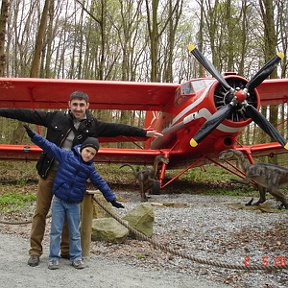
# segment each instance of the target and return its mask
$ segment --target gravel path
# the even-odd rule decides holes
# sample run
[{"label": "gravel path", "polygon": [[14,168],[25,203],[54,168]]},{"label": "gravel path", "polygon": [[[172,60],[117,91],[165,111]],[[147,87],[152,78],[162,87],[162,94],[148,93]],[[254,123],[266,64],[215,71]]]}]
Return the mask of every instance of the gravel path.
[{"label": "gravel path", "polygon": [[1,288],[20,287],[42,288],[63,287],[75,288],[82,287],[97,287],[110,288],[115,287],[119,288],[156,287],[162,288],[173,287],[212,287],[223,288],[229,286],[218,284],[214,286],[213,282],[203,279],[198,279],[191,275],[167,271],[156,271],[142,267],[138,267],[121,262],[101,257],[92,256],[86,263],[88,267],[82,270],[76,270],[70,265],[68,260],[62,260],[60,264],[60,269],[55,271],[51,271],[47,269],[47,256],[43,255],[41,263],[38,267],[32,268],[26,265],[28,241],[14,235],[0,234],[0,239],[1,259],[6,261],[0,261],[1,280],[0,285]]},{"label": "gravel path", "polygon": [[[0,287],[67,287],[67,281],[70,287],[89,287],[203,287],[256,287],[281,288],[287,287],[288,279],[288,271],[284,270],[273,272],[266,272],[262,271],[252,272],[219,268],[209,265],[202,265],[153,248],[150,243],[133,239],[126,240],[124,244],[110,244],[102,242],[92,242],[91,247],[91,257],[86,260],[89,267],[81,271],[76,271],[70,266],[68,261],[63,260],[59,271],[48,271],[47,264],[48,232],[45,237],[45,252],[41,259],[41,265],[34,269],[26,265],[30,225],[22,226],[15,226],[1,225],[0,244],[1,258],[6,260],[0,262],[1,280]],[[250,198],[177,194],[153,196],[149,201],[160,203],[173,203],[178,205],[172,206],[155,206],[155,220],[153,240],[159,243],[193,256],[212,261],[241,265],[245,259],[249,259],[251,264],[260,265],[267,263],[271,266],[283,265],[283,261],[288,260],[287,247],[287,210],[279,213],[264,213],[259,210],[238,209]],[[140,203],[137,195],[128,192],[119,193],[125,204],[125,209],[116,211],[123,215]]]}]

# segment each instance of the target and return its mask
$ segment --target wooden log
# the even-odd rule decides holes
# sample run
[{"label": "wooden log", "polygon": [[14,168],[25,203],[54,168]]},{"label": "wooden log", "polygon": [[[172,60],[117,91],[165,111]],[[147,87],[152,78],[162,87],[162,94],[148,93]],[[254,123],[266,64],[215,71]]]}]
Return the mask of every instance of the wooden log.
[{"label": "wooden log", "polygon": [[91,234],[93,215],[93,196],[99,191],[97,190],[87,190],[81,205],[81,235],[82,255],[84,257],[86,257],[90,255]]}]

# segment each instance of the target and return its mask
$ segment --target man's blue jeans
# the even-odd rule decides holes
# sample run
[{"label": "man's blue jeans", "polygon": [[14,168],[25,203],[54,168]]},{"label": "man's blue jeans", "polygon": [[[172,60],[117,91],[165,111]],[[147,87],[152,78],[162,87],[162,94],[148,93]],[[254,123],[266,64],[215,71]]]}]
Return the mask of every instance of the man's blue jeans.
[{"label": "man's blue jeans", "polygon": [[60,243],[63,227],[65,216],[67,217],[68,226],[69,230],[69,242],[70,260],[72,261],[82,259],[81,239],[80,234],[79,228],[80,224],[80,203],[68,203],[54,196],[52,204],[52,217],[50,237],[50,250],[49,259],[59,259],[60,247]]}]

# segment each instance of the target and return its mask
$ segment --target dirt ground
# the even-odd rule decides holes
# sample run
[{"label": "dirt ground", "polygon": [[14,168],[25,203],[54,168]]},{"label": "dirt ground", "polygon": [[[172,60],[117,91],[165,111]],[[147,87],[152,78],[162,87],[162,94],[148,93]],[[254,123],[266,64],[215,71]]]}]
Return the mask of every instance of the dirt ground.
[{"label": "dirt ground", "polygon": [[[99,287],[132,287],[184,287],[232,287],[236,288],[243,287],[284,288],[288,280],[287,270],[269,273],[261,271],[249,272],[214,267],[210,265],[202,265],[165,252],[154,248],[148,242],[135,239],[127,239],[123,244],[115,244],[100,242],[92,242],[90,256],[85,261],[88,267],[81,271],[76,271],[70,264],[68,260],[61,259],[61,268],[55,272],[47,269],[49,238],[49,218],[43,243],[44,247],[44,253],[39,267],[32,268],[27,265],[29,244],[29,237],[31,225],[8,225],[0,224],[0,244],[1,258],[6,261],[0,261],[1,281],[1,287],[68,287]],[[212,196],[181,194],[166,194],[152,197],[149,202],[158,204],[154,207],[155,217],[153,240],[172,248],[202,259],[231,264],[242,263],[246,256],[252,260],[251,264],[261,265],[264,257],[269,257],[270,265],[276,265],[271,262],[277,255],[287,258],[288,245],[287,240],[287,212],[265,207],[255,210],[247,210],[243,209],[249,197]],[[123,191],[116,193],[126,208],[116,211],[121,217],[140,203],[139,194]],[[0,213],[0,219],[9,221],[30,220],[34,209],[33,205],[25,210],[22,214]],[[161,203],[168,204],[161,207]]]},{"label": "dirt ground", "polygon": [[[55,272],[47,269],[49,242],[49,231],[50,219],[48,219],[43,245],[44,249],[40,265],[34,269],[27,265],[31,224],[21,225],[5,225],[0,223],[0,253],[1,288],[12,287],[101,287],[105,288],[150,287],[156,288],[173,287],[230,287],[237,288],[241,287],[280,288],[287,287],[288,279],[288,269],[270,272],[256,271],[252,272],[214,267],[213,265],[203,265],[154,248],[149,242],[137,239],[129,238],[122,244],[114,244],[102,242],[91,242],[90,257],[84,260],[88,267],[81,271],[76,271],[70,264],[68,260],[61,259],[61,268]],[[281,265],[288,260],[288,244],[287,240],[288,218],[288,211],[278,211],[273,205],[260,207],[261,209],[247,209],[244,204],[251,200],[251,195],[235,197],[215,195],[211,196],[205,195],[201,192],[213,189],[214,185],[207,183],[196,186],[189,183],[184,186],[177,184],[159,196],[153,195],[149,202],[159,204],[154,207],[155,218],[153,240],[163,245],[192,256],[210,261],[243,265],[243,261],[249,259],[252,265],[263,265],[264,260],[269,261],[269,265],[274,266]],[[35,168],[23,167],[18,164],[1,162],[1,175],[0,196],[8,191],[15,193],[37,193],[37,181],[31,176],[35,172]],[[112,188],[126,208],[116,211],[121,217],[140,203],[140,197],[136,191],[137,185],[131,181],[128,189],[118,184],[123,182],[116,174],[112,178],[118,186]],[[5,213],[0,210],[0,220],[11,221],[30,221],[33,215],[35,203],[23,211],[15,213]],[[13,179],[32,179],[32,181],[21,183],[17,180],[15,184],[9,183]],[[164,202],[167,206],[161,206]]]}]

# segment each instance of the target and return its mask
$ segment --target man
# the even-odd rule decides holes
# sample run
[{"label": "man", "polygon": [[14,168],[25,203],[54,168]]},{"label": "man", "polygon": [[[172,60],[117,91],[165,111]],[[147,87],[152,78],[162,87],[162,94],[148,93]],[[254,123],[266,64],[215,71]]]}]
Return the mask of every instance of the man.
[{"label": "man", "polygon": [[[163,135],[156,131],[147,131],[143,129],[123,124],[110,123],[99,121],[94,117],[89,110],[89,98],[87,94],[81,91],[75,91],[70,96],[68,104],[69,110],[66,112],[61,111],[47,112],[39,110],[17,109],[0,109],[0,116],[47,127],[47,131],[46,138],[58,146],[69,150],[76,145],[81,144],[88,137],[112,137],[121,135],[125,136],[148,137],[157,137]],[[54,158],[42,151],[42,154],[36,165],[37,170],[40,177],[39,182],[36,201],[36,207],[32,222],[30,241],[30,245],[28,265],[33,267],[38,266],[42,252],[42,242],[45,230],[46,221],[46,217],[50,208],[52,197],[52,188],[55,172],[57,169],[57,163]],[[61,248],[61,255],[64,259],[69,257],[68,231],[66,224],[63,230]]]}]

